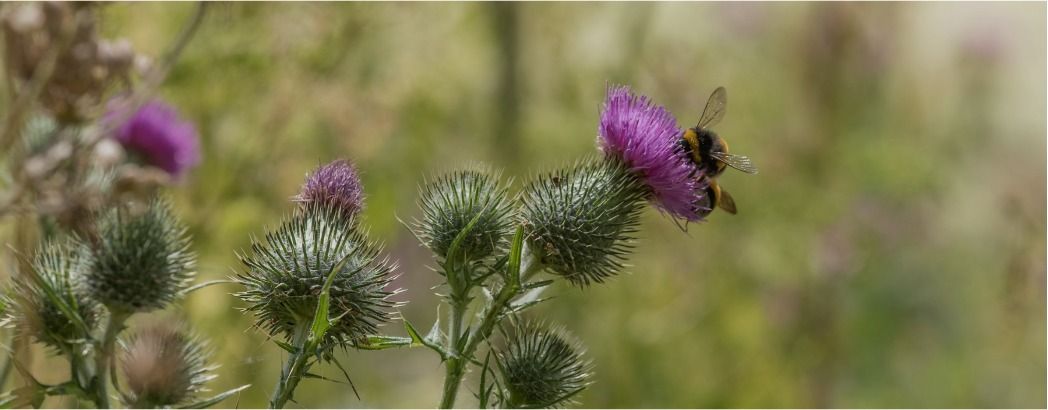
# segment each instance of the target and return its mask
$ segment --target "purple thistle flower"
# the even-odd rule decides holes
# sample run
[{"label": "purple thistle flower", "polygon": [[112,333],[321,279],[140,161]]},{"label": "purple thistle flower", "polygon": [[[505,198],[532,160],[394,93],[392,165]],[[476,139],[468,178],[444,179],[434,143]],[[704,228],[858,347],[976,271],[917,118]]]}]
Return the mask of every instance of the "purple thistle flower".
[{"label": "purple thistle flower", "polygon": [[628,86],[609,86],[601,112],[599,128],[600,147],[605,154],[623,161],[643,182],[652,192],[651,200],[657,208],[674,216],[690,221],[700,220],[701,216],[696,211],[696,206],[702,198],[703,185],[700,181],[701,172],[680,148],[682,131],[675,119],[664,107],[655,104],[646,97],[633,94]]},{"label": "purple thistle flower", "polygon": [[[165,171],[174,177],[179,177],[186,171],[200,162],[200,154],[197,130],[191,122],[181,120],[175,108],[155,99],[143,105],[137,112],[116,128],[114,136],[126,150],[141,157],[144,161]],[[110,109],[103,120],[110,122],[121,120],[127,107],[116,100],[110,104]]]},{"label": "purple thistle flower", "polygon": [[364,206],[364,196],[361,183],[355,168],[350,162],[340,159],[319,167],[307,177],[299,195],[294,200],[307,204],[316,203],[320,205],[333,207],[343,212],[347,215],[352,216],[360,212]]}]

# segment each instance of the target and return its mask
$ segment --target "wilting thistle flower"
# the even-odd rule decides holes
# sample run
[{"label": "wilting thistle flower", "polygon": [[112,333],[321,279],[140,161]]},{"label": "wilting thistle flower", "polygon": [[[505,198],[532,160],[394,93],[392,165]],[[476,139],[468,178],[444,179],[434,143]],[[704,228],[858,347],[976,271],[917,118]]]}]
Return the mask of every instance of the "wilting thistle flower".
[{"label": "wilting thistle flower", "polygon": [[548,328],[540,324],[527,323],[517,325],[503,348],[496,351],[496,362],[503,381],[504,392],[501,407],[509,408],[563,407],[573,403],[571,398],[589,385],[590,363],[582,358],[583,348],[560,330]]},{"label": "wilting thistle flower", "polygon": [[521,215],[527,231],[527,239],[533,252],[541,256],[541,263],[552,272],[580,286],[602,281],[618,272],[623,266],[623,260],[631,247],[632,235],[636,230],[647,193],[634,174],[619,161],[605,159],[584,161],[569,169],[541,176],[527,186],[522,195],[523,205]]},{"label": "wilting thistle flower", "polygon": [[143,312],[161,308],[176,297],[192,279],[195,256],[190,250],[190,241],[185,228],[172,213],[170,205],[166,200],[155,199],[143,208],[127,206],[109,211],[96,222],[94,239],[84,245],[85,282],[90,295],[113,311],[125,313]]},{"label": "wilting thistle flower", "polygon": [[236,294],[249,305],[245,310],[257,314],[257,325],[274,335],[281,334],[291,341],[297,332],[310,325],[325,282],[332,269],[338,268],[330,292],[330,317],[340,317],[325,334],[322,349],[337,345],[345,347],[361,340],[390,318],[389,309],[397,305],[388,298],[398,292],[385,289],[393,279],[394,264],[378,257],[379,251],[355,226],[355,222],[319,205],[312,205],[298,210],[277,229],[267,234],[263,243],[253,243],[251,255],[239,256],[248,270],[236,278],[247,289]]},{"label": "wilting thistle flower", "polygon": [[492,175],[485,169],[473,169],[453,172],[442,176],[427,184],[420,192],[419,205],[422,211],[422,220],[415,223],[416,234],[426,246],[442,257],[449,257],[448,253],[455,239],[471,222],[476,221],[459,246],[459,250],[466,260],[478,260],[493,254],[505,240],[512,228],[512,207],[507,198],[506,189],[499,185],[497,175]]},{"label": "wilting thistle flower", "polygon": [[103,121],[111,123],[116,121],[127,120],[117,125],[114,136],[132,156],[136,156],[146,163],[164,170],[172,176],[177,178],[199,162],[200,156],[197,131],[192,123],[182,120],[174,108],[158,100],[151,101],[141,106],[139,110],[127,117],[127,100],[115,100],[110,102],[110,110]]},{"label": "wilting thistle flower", "polygon": [[295,197],[295,201],[308,205],[317,204],[340,211],[346,217],[351,218],[362,212],[364,205],[364,196],[361,182],[354,166],[346,160],[337,160],[318,168],[308,176],[302,187],[300,194]]},{"label": "wilting thistle flower", "polygon": [[680,147],[682,132],[673,116],[663,107],[655,104],[645,97],[634,95],[627,86],[609,87],[602,109],[599,128],[600,146],[606,155],[624,162],[650,191],[652,201],[657,207],[673,216],[692,221],[702,219],[696,212],[696,205],[701,198],[704,187],[699,180],[701,173]]},{"label": "wilting thistle flower", "polygon": [[0,25],[4,33],[4,57],[6,69],[12,80],[28,83],[41,68],[50,52],[60,51],[50,79],[41,90],[40,103],[63,122],[78,122],[87,119],[101,101],[102,97],[114,86],[128,79],[135,54],[129,42],[123,39],[110,41],[99,38],[97,31],[98,5],[55,2],[34,2],[5,7],[0,14]]},{"label": "wilting thistle flower", "polygon": [[182,332],[173,326],[160,324],[147,327],[128,338],[122,345],[120,364],[128,390],[122,398],[127,406],[133,408],[150,408],[174,406],[187,403],[196,397],[198,393],[205,391],[204,384],[215,377],[211,372],[215,368],[206,366],[208,353],[204,344],[195,338]]},{"label": "wilting thistle flower", "polygon": [[[80,256],[71,240],[63,239],[45,243],[31,261],[29,268],[32,272],[27,272],[14,281],[10,294],[10,305],[7,320],[16,326],[16,330],[57,351],[68,352],[73,350],[73,346],[86,340],[91,336],[87,333],[98,323],[98,305],[80,294],[76,291],[78,260]],[[61,305],[49,295],[49,293],[61,301]],[[75,315],[76,319],[71,318],[66,312]]]}]

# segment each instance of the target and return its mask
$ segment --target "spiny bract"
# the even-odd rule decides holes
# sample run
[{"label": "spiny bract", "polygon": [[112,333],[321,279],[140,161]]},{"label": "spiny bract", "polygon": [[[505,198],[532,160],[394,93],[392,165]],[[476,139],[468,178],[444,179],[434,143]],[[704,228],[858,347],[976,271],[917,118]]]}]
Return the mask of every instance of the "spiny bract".
[{"label": "spiny bract", "polygon": [[582,356],[583,348],[559,329],[551,329],[541,324],[533,323],[517,324],[503,348],[496,351],[497,364],[503,380],[505,392],[501,405],[505,408],[562,407],[573,403],[572,397],[589,385],[590,365]]},{"label": "spiny bract", "polygon": [[84,242],[82,247],[86,286],[91,296],[111,310],[125,313],[144,312],[161,308],[177,297],[192,279],[195,256],[190,250],[190,241],[185,228],[172,213],[169,202],[157,198],[145,206],[132,204],[109,211],[95,223],[96,238]]},{"label": "spiny bract", "polygon": [[429,183],[421,190],[419,204],[423,213],[422,220],[415,223],[416,234],[424,244],[437,254],[446,258],[454,240],[472,221],[476,221],[459,246],[460,253],[468,260],[479,260],[492,254],[504,243],[512,228],[512,209],[505,188],[499,185],[498,177],[481,168],[457,171],[444,175]]},{"label": "spiny bract", "polygon": [[[44,244],[32,259],[29,268],[33,272],[26,272],[13,282],[10,292],[11,305],[6,320],[13,324],[18,332],[23,332],[46,346],[60,352],[70,352],[78,344],[85,342],[90,337],[88,333],[98,323],[99,309],[96,303],[77,292],[79,257],[75,244],[69,237],[50,241]],[[48,293],[52,293],[77,319],[70,318]]]},{"label": "spiny bract", "polygon": [[266,235],[264,241],[253,243],[251,255],[240,256],[247,270],[236,278],[246,289],[235,294],[249,304],[245,310],[257,314],[257,325],[274,335],[282,334],[290,341],[301,326],[309,326],[316,310],[319,297],[329,273],[341,264],[335,275],[330,292],[330,317],[339,318],[327,332],[322,345],[324,349],[337,345],[344,347],[363,341],[367,335],[376,332],[379,325],[390,319],[389,309],[396,306],[389,298],[398,292],[385,289],[394,278],[395,264],[379,257],[379,249],[367,240],[364,234],[355,228],[355,221],[343,218],[343,212],[318,205],[313,205],[298,210],[283,222],[280,227]]},{"label": "spiny bract", "polygon": [[541,263],[552,272],[580,286],[603,281],[619,272],[623,266],[623,261],[631,247],[632,235],[637,229],[639,216],[645,204],[646,189],[622,163],[611,159],[589,159],[568,169],[541,176],[531,183],[522,194],[523,204],[521,217],[527,231],[527,239],[532,250],[541,256]]}]

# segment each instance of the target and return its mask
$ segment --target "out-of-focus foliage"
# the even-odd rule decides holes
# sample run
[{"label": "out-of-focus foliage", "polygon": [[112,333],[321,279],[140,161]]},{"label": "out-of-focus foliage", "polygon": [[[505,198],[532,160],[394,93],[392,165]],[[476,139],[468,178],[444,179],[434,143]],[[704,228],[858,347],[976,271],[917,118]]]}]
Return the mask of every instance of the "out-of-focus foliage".
[{"label": "out-of-focus foliage", "polygon": [[[607,407],[984,407],[1045,407],[1045,149],[1045,4],[666,4],[305,3],[299,4],[217,4],[161,91],[201,133],[202,161],[171,194],[193,236],[200,281],[225,278],[239,268],[234,252],[278,223],[309,169],[338,157],[352,158],[359,167],[368,203],[362,221],[405,269],[392,287],[405,287],[403,316],[427,325],[435,316],[437,274],[422,267],[432,261],[401,221],[417,218],[416,187],[427,177],[471,161],[489,162],[520,178],[510,190],[518,192],[523,178],[595,152],[598,108],[608,82],[628,84],[670,108],[683,125],[692,125],[712,88],[723,84],[729,92],[728,116],[715,128],[762,169],[757,177],[729,171],[719,180],[739,204],[739,216],[717,212],[685,234],[655,211],[645,210],[631,273],[583,290],[559,283],[549,294],[559,299],[531,313],[563,324],[588,345],[596,382],[577,398],[584,406]],[[195,291],[182,313],[215,347],[216,392],[251,382],[238,403],[242,407],[264,407],[285,353],[254,329],[228,284]],[[347,385],[316,380],[302,385],[296,396],[307,406],[432,407],[439,400],[443,371],[431,351],[416,349],[340,353],[362,397],[359,402]],[[99,24],[108,35],[128,36],[136,49],[157,55],[177,32],[192,5],[137,3],[108,5]],[[50,358],[38,353],[30,365],[45,376]],[[334,380],[342,377],[338,368],[321,366],[313,371]],[[459,405],[473,405],[465,391]]]}]

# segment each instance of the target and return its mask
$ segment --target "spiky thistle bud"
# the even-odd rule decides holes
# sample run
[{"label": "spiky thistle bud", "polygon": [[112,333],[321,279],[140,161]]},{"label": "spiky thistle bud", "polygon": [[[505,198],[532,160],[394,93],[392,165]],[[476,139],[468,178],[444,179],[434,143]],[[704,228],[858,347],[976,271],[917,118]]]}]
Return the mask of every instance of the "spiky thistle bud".
[{"label": "spiky thistle bud", "polygon": [[523,193],[522,218],[527,231],[527,239],[532,250],[541,256],[540,262],[553,273],[565,278],[575,285],[584,286],[594,282],[599,283],[619,272],[632,245],[632,235],[637,229],[647,192],[636,176],[620,162],[606,158],[600,160],[590,159],[579,163],[571,168],[540,176],[526,187]]},{"label": "spiky thistle bud", "polygon": [[584,348],[562,330],[549,328],[541,324],[529,322],[517,325],[503,347],[496,351],[496,363],[500,372],[504,390],[501,407],[510,408],[563,407],[574,403],[573,397],[590,384],[591,364],[583,358]]},{"label": "spiky thistle bud", "polygon": [[206,346],[196,338],[169,324],[159,324],[147,327],[135,333],[121,344],[120,366],[128,389],[122,399],[129,408],[153,408],[173,406],[190,402],[201,392],[206,391],[204,384],[216,376],[211,372],[215,369],[206,365],[208,354]]},{"label": "spiky thistle bud", "polygon": [[90,332],[98,322],[99,311],[96,303],[75,291],[78,279],[79,254],[71,239],[61,239],[45,243],[32,259],[29,265],[30,270],[14,281],[9,293],[11,302],[6,320],[15,325],[16,330],[59,352],[73,352],[74,346],[87,340]]},{"label": "spiky thistle bud", "polygon": [[397,306],[389,298],[398,292],[385,289],[394,278],[395,264],[379,256],[379,248],[367,240],[365,234],[355,228],[355,222],[322,205],[315,204],[297,210],[274,231],[266,234],[264,241],[253,243],[251,254],[239,256],[247,270],[236,278],[246,289],[235,294],[249,305],[244,311],[254,312],[257,318],[256,325],[274,335],[284,335],[290,342],[298,328],[310,325],[325,282],[330,272],[337,267],[330,293],[330,317],[340,317],[325,334],[321,349],[337,346],[346,347],[361,341],[391,317],[390,308]]},{"label": "spiky thistle bud", "polygon": [[305,206],[316,204],[333,209],[343,214],[347,218],[353,218],[364,209],[364,195],[362,185],[355,167],[347,160],[336,160],[319,167],[307,177],[299,194],[293,199]]},{"label": "spiky thistle bud", "polygon": [[169,203],[163,199],[155,199],[144,207],[131,204],[111,210],[103,215],[95,224],[95,237],[83,246],[85,255],[85,281],[90,295],[112,311],[125,313],[144,312],[161,308],[177,297],[192,279],[195,256],[190,250],[190,241],[185,228],[173,214]]},{"label": "spiky thistle bud", "polygon": [[498,174],[493,175],[486,169],[478,167],[473,169],[456,171],[439,177],[421,189],[419,203],[423,218],[415,223],[416,234],[424,244],[442,258],[446,258],[455,239],[470,223],[476,220],[459,246],[459,252],[468,260],[479,260],[491,255],[504,243],[512,228],[512,206],[507,197],[506,189],[498,183]]}]

